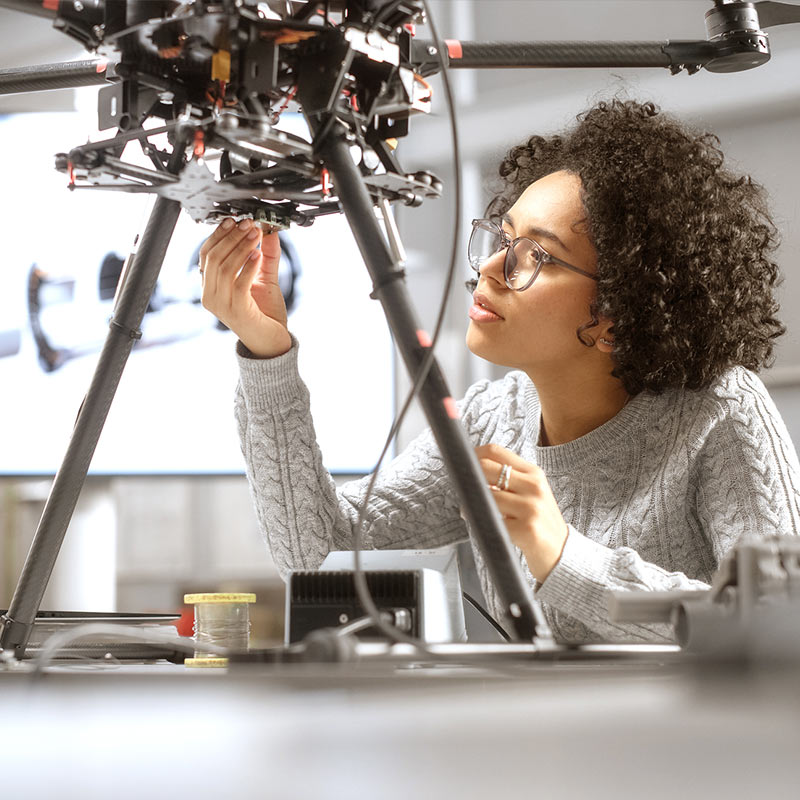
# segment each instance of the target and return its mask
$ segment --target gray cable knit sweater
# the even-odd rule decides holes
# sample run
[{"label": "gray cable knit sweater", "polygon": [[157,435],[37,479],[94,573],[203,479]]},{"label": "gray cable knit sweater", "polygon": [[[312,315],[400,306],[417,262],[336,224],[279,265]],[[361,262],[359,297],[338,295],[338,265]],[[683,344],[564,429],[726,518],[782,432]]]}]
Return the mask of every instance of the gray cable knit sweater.
[{"label": "gray cable knit sweater", "polygon": [[[522,571],[533,586],[558,641],[672,641],[670,625],[615,624],[608,618],[607,601],[609,590],[669,590],[706,588],[721,559],[742,534],[800,533],[800,464],[784,423],[759,378],[739,366],[729,370],[707,390],[638,394],[609,422],[573,442],[551,447],[538,447],[540,410],[536,389],[524,372],[512,371],[503,380],[473,384],[460,404],[463,424],[473,444],[498,443],[543,468],[570,531],[561,559],[543,584],[537,585],[518,551]],[[317,568],[330,550],[348,550],[368,478],[338,488],[323,466],[309,408],[309,394],[297,371],[297,341],[284,356],[266,360],[249,359],[239,344],[240,381],[236,398],[236,415],[258,521],[280,571]],[[365,548],[435,548],[468,538],[468,531],[433,437],[427,430],[381,472],[368,506]],[[478,574],[489,608],[498,619],[504,619],[480,553],[473,547]]]}]

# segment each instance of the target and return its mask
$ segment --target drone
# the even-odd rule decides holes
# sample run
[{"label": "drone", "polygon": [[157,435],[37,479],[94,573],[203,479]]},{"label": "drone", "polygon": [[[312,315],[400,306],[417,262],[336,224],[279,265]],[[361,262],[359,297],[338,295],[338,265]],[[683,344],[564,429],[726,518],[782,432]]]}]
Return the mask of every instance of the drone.
[{"label": "drone", "polygon": [[[386,215],[386,202],[415,206],[442,193],[442,182],[429,172],[404,173],[395,155],[398,139],[408,135],[410,118],[431,112],[432,90],[426,78],[445,67],[456,68],[523,66],[662,66],[672,70],[727,72],[755,67],[769,60],[768,27],[800,20],[800,8],[784,2],[716,2],[706,15],[707,42],[625,43],[446,43],[446,50],[415,36],[416,26],[426,21],[423,0],[355,0],[250,2],[246,0],[60,0],[0,0],[0,5],[51,18],[55,27],[101,58],[95,61],[7,71],[4,91],[94,83],[104,83],[98,94],[98,130],[115,129],[114,136],[74,147],[56,157],[56,168],[68,175],[70,188],[153,194],[177,201],[195,221],[213,223],[226,217],[249,218],[274,228],[311,224],[318,215],[342,212],[337,190],[320,155],[320,145],[335,124],[345,127],[349,146],[374,205]],[[312,141],[280,128],[281,116],[290,106],[300,108],[314,134]],[[179,170],[168,169],[169,156],[181,142],[185,156]],[[122,157],[138,146],[140,159]],[[159,137],[168,139],[167,147],[156,144]]]},{"label": "drone", "polygon": [[[198,223],[249,217],[270,231],[312,224],[319,215],[345,213],[402,356],[419,389],[418,395],[470,525],[519,642],[541,641],[547,633],[544,617],[520,571],[469,441],[453,413],[449,390],[433,356],[432,341],[418,323],[404,285],[400,242],[393,224],[391,203],[415,207],[442,194],[442,182],[430,171],[404,172],[397,155],[398,141],[409,134],[412,117],[431,112],[434,95],[428,77],[454,69],[528,67],[660,67],[675,73],[730,72],[755,68],[770,60],[768,27],[800,22],[800,6],[791,3],[715,0],[705,14],[707,40],[652,42],[465,42],[439,39],[426,0],[0,0],[0,6],[53,20],[54,27],[81,44],[93,56],[90,60],[0,71],[0,94],[99,84],[98,125],[109,137],[72,147],[56,156],[56,168],[66,174],[72,191],[110,191],[152,194],[157,199],[136,251],[124,266],[107,339],[8,611],[2,616],[0,646],[21,658],[122,371],[151,298],[169,239],[182,208]],[[300,111],[309,129],[307,138],[280,127],[287,108]],[[428,25],[432,39],[417,38],[417,27]]]},{"label": "drone", "polygon": [[[429,172],[404,173],[393,154],[398,138],[407,134],[409,116],[430,111],[432,89],[410,61],[411,29],[423,15],[420,0],[398,2],[310,3],[178,2],[174,0],[67,3],[52,13],[55,26],[104,59],[91,68],[105,83],[98,96],[98,129],[117,129],[112,137],[72,148],[56,157],[56,168],[69,176],[69,188],[147,193],[177,201],[196,222],[213,222],[229,217],[247,217],[275,229],[311,224],[317,216],[343,210],[319,153],[317,146],[335,124],[346,126],[348,142],[375,206],[398,201],[413,207],[441,194],[442,182]],[[280,128],[281,114],[291,106],[299,106],[316,131],[313,142]],[[180,140],[189,154],[179,170],[168,170],[169,152]],[[138,147],[140,159],[123,158],[130,145]],[[167,139],[167,147],[157,145],[158,138]]]}]

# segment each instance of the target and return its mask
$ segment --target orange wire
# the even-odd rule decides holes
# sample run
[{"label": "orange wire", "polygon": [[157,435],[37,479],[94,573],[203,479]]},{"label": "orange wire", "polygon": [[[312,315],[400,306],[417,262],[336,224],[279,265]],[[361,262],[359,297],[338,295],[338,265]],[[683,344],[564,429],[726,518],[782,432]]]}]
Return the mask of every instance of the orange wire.
[{"label": "orange wire", "polygon": [[432,95],[433,91],[432,86],[421,76],[416,73],[413,73],[414,79],[421,83],[430,93]]}]

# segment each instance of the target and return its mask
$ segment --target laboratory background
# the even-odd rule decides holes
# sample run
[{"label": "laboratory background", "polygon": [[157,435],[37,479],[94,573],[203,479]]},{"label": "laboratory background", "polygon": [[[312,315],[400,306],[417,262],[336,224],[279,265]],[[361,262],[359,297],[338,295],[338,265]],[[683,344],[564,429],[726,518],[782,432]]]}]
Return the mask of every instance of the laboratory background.
[{"label": "laboratory background", "polygon": [[[190,636],[192,608],[183,600],[187,593],[254,593],[251,642],[264,648],[284,641],[286,589],[259,531],[233,418],[236,337],[200,305],[199,247],[214,228],[181,215],[144,321],[142,338],[133,349],[40,607],[55,610],[179,614]],[[466,246],[472,219],[481,217],[496,185],[497,165],[509,147],[532,135],[557,132],[601,98],[648,100],[718,137],[732,169],[750,174],[767,191],[782,240],[776,258],[784,278],[778,293],[786,333],[778,342],[774,365],[760,374],[796,445],[800,438],[800,23],[770,29],[771,61],[756,69],[727,74],[628,68],[491,69],[450,71],[461,154],[460,249],[453,286],[445,286],[456,219],[451,121],[440,74],[432,76],[433,112],[414,116],[397,152],[406,171],[429,170],[444,182],[442,195],[418,208],[394,207],[410,294],[426,330],[433,331],[445,291],[446,312],[435,352],[455,398],[477,380],[500,378],[504,371],[472,355],[464,344],[470,303]],[[117,279],[153,204],[144,195],[69,191],[67,176],[55,170],[55,155],[97,136],[97,86],[0,96],[0,217],[4,244],[0,275],[0,609],[7,609],[105,336]],[[300,369],[311,391],[312,411],[325,463],[338,483],[371,472],[410,384],[345,218],[336,216],[283,232],[282,285],[291,295],[289,327],[301,341]],[[252,786],[251,796],[306,797],[328,785],[331,797],[398,797],[405,773],[381,747],[377,763],[370,764],[370,733],[354,736],[359,752],[348,778],[338,779],[333,756],[323,762],[303,790],[303,762],[288,745],[327,747],[313,731],[318,723],[335,738],[336,720],[359,714],[376,738],[388,736],[393,721],[416,737],[413,715],[425,701],[369,711],[369,700],[350,701],[348,694],[302,696],[289,684],[270,708],[288,727],[243,745],[226,729],[226,753],[242,746],[293,766],[269,794],[269,780],[252,764],[231,783],[223,770],[206,772],[206,789],[227,798],[226,786]],[[709,0],[430,0],[442,38],[485,41],[633,40],[702,39]],[[596,769],[606,780],[597,797],[713,796],[715,782],[705,774],[694,788],[670,786],[667,750],[658,772],[654,753],[632,767],[619,752],[606,755],[621,762],[619,783],[611,785],[609,764],[579,730],[600,684],[578,685],[566,712],[531,704],[529,711],[563,721],[541,752],[562,770],[569,741],[594,756],[584,763],[581,781]],[[86,52],[46,20],[0,8],[0,69],[88,58]],[[492,752],[496,769],[526,760],[506,735],[501,756],[468,713],[452,713],[461,676],[440,689],[444,698],[441,738],[463,725],[475,732],[475,753]],[[454,796],[419,747],[412,745],[417,796]],[[640,680],[627,688],[625,708],[636,702],[655,718],[669,712],[670,695],[653,698]],[[415,402],[389,452],[399,453],[427,424]],[[770,784],[762,772],[777,754],[766,746],[753,757],[758,766],[738,797]],[[711,712],[695,737],[687,731],[679,759],[723,725]],[[799,743],[794,715],[773,722],[787,751]],[[133,750],[150,729],[142,712],[120,743]],[[462,775],[473,773],[452,745],[441,756]],[[709,762],[722,771],[727,754],[723,745],[710,746]],[[474,772],[472,790],[490,793],[494,778]],[[281,121],[302,133],[303,121],[290,110]],[[238,719],[228,705],[216,722],[235,727]],[[102,712],[95,708],[93,747],[99,747]],[[190,758],[202,760],[207,744],[195,737]],[[508,711],[506,732],[523,730],[521,720]],[[557,779],[547,774],[544,797],[556,797]],[[462,555],[465,585],[471,585],[468,547]],[[98,783],[85,790],[64,796],[102,796]],[[384,775],[396,776],[373,794],[367,788]],[[245,692],[230,702],[247,717]],[[497,797],[524,790],[519,778]],[[162,753],[169,753],[169,737],[155,735]],[[251,719],[241,735],[261,736]],[[680,723],[672,719],[669,735],[677,740]],[[739,702],[742,696],[724,695],[720,705]],[[334,678],[339,693],[348,691],[345,679]],[[201,770],[196,760],[186,766],[194,776]],[[477,796],[461,783],[460,796]],[[598,680],[614,677],[607,665]]]},{"label": "laboratory background", "polygon": [[[257,529],[233,420],[234,340],[200,305],[195,251],[213,227],[195,223],[183,213],[167,255],[141,345],[132,353],[42,606],[75,610],[161,611],[178,608],[186,591],[246,590],[258,593],[257,629],[264,639],[282,639],[283,585]],[[105,334],[114,288],[102,295],[101,274],[105,258],[125,259],[147,216],[147,200],[103,192],[89,198],[68,192],[66,176],[54,170],[54,155],[85,140],[96,128],[96,87],[0,96],[3,177],[2,210],[7,252],[0,278],[0,374],[4,388],[0,402],[0,606],[7,607]],[[466,246],[470,220],[483,214],[502,154],[532,133],[553,133],[598,99],[612,97],[648,100],[718,136],[732,165],[751,175],[768,190],[782,239],[777,259],[785,277],[779,294],[786,335],[779,340],[775,365],[761,375],[796,442],[800,437],[800,304],[798,179],[800,26],[785,25],[771,29],[772,60],[757,69],[729,74],[671,74],[659,69],[494,69],[452,71],[461,146],[463,191],[461,260],[436,351],[456,398],[478,379],[501,376],[502,370],[473,356],[464,345],[468,308]],[[325,219],[313,227],[293,230],[296,292],[289,326],[301,337],[303,375],[311,389],[314,419],[327,467],[341,480],[369,472],[378,460],[395,411],[409,389],[405,368],[396,355],[378,303],[369,300],[370,281],[345,221]],[[448,0],[432,4],[444,37],[465,40],[652,40],[704,38],[705,0],[482,0]],[[438,77],[433,77],[434,112],[416,117],[398,152],[407,171],[428,169],[444,181],[443,197],[416,209],[399,206],[395,215],[405,249],[408,286],[420,318],[432,331],[444,288],[454,225],[453,165],[447,108]],[[85,57],[85,52],[45,21],[2,9],[0,66],[7,68]],[[40,329],[45,345],[70,353],[56,368],[43,366],[31,325],[28,298],[32,267],[50,278],[41,288]],[[413,408],[396,439],[397,452],[425,426],[423,412]]]}]

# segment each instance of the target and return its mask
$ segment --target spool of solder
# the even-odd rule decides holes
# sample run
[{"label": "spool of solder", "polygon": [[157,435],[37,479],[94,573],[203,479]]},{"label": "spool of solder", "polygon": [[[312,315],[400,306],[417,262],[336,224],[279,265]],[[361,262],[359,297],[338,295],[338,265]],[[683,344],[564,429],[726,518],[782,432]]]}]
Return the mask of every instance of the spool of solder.
[{"label": "spool of solder", "polygon": [[256,602],[256,594],[246,593],[200,593],[184,595],[184,602],[194,606],[194,637],[196,645],[194,657],[185,660],[185,665],[191,667],[223,667],[228,665],[228,658],[216,656],[201,647],[196,646],[204,644],[227,648],[239,652],[248,651],[250,631],[249,604]]}]

